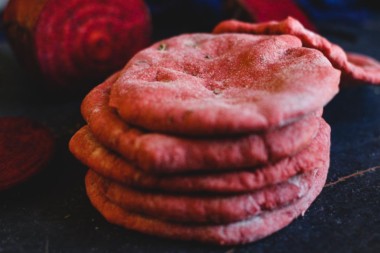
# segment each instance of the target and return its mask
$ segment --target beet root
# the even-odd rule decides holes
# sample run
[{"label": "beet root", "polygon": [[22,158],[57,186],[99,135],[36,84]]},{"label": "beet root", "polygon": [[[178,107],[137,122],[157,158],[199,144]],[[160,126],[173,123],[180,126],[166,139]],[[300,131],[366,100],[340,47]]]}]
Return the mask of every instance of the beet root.
[{"label": "beet root", "polygon": [[54,138],[50,131],[36,122],[20,117],[4,117],[0,119],[0,191],[9,188],[26,180],[44,168],[50,160],[52,156],[54,148]]},{"label": "beet root", "polygon": [[17,58],[30,74],[45,85],[50,90],[54,90],[76,92],[80,91],[85,92],[95,85],[120,68],[138,51],[147,46],[150,41],[151,23],[148,8],[142,0],[15,0],[11,0],[4,12],[4,23],[10,43]]}]

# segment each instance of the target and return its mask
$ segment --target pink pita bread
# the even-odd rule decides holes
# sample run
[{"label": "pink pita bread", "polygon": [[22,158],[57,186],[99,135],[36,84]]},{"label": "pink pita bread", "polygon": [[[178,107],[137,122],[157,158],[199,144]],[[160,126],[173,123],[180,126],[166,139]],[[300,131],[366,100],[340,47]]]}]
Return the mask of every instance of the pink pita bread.
[{"label": "pink pita bread", "polygon": [[328,59],[319,51],[303,47],[300,39],[291,35],[266,35],[232,34],[187,34],[171,38],[157,43],[135,55],[121,72],[119,77],[112,85],[109,103],[127,123],[153,131],[177,134],[199,136],[203,135],[240,134],[271,129],[286,125],[322,108],[338,91],[340,71],[334,69]]},{"label": "pink pita bread", "polygon": [[325,38],[313,32],[308,30],[297,20],[289,16],[287,19],[280,21],[273,21],[254,24],[231,20],[221,22],[220,24],[216,26],[213,32],[214,34],[229,33],[269,34],[288,34],[293,35],[300,39],[304,47],[316,49],[322,52],[331,62],[334,67],[341,70],[344,74],[353,79],[376,84],[380,84],[380,62],[374,59],[356,54],[350,53],[347,54],[342,48],[337,45],[332,43]]},{"label": "pink pita bread", "polygon": [[[209,168],[222,169],[251,167],[275,162],[285,157],[294,155],[307,146],[317,134],[319,127],[319,119],[313,115],[278,129],[261,133],[232,137],[208,138],[193,138],[148,132],[133,127],[123,122],[114,110],[108,106],[108,100],[111,84],[119,77],[117,73],[91,91],[83,100],[81,111],[90,128],[92,133],[99,142],[118,153],[144,171],[158,173],[176,173],[184,171],[192,171],[205,170]],[[318,111],[317,115],[322,114]]]},{"label": "pink pita bread", "polygon": [[102,189],[104,189],[105,196],[113,202],[121,206],[125,209],[129,211],[142,214],[160,219],[177,222],[206,223],[224,224],[249,218],[266,210],[272,210],[284,206],[293,202],[306,194],[310,187],[315,175],[311,172],[293,177],[286,181],[244,194],[224,195],[219,194],[215,195],[198,194],[184,195],[156,192],[158,191],[140,191],[111,181],[101,176],[90,170],[88,173],[94,173],[91,177],[95,178]]},{"label": "pink pita bread", "polygon": [[[329,159],[330,137],[330,127],[321,118],[320,130],[318,134],[314,139],[310,146],[295,156],[286,158],[276,163],[262,167],[255,167],[248,170],[218,173],[207,173],[189,175],[185,174],[175,175],[156,175],[149,173],[145,173],[113,152],[106,149],[96,141],[87,127],[80,129],[71,139],[69,145],[70,150],[82,163],[103,176],[130,186],[137,187],[143,189],[154,189],[175,192],[208,192],[231,193],[247,192],[259,189],[263,187],[285,181],[295,175],[308,171],[325,163]],[[208,171],[212,171],[211,167]]]},{"label": "pink pita bread", "polygon": [[175,223],[152,218],[144,215],[127,211],[111,201],[105,195],[104,190],[98,180],[92,176],[94,173],[88,173],[86,177],[86,190],[92,204],[110,223],[116,224],[129,229],[148,234],[167,238],[202,242],[223,245],[233,245],[249,243],[270,235],[286,226],[296,218],[305,212],[321,191],[326,179],[328,168],[327,164],[317,170],[310,190],[305,196],[294,203],[284,207],[271,211],[266,211],[251,218],[233,223],[221,225],[199,225]]}]

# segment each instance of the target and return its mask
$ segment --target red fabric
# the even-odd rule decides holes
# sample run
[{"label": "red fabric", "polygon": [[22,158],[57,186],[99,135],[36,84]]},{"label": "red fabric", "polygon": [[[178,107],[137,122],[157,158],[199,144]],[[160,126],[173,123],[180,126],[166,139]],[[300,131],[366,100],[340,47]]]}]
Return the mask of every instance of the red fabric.
[{"label": "red fabric", "polygon": [[247,11],[254,20],[258,22],[262,22],[276,20],[281,20],[291,16],[295,18],[301,22],[303,26],[310,30],[316,31],[315,27],[312,23],[299,7],[291,0],[238,0],[239,4]]}]

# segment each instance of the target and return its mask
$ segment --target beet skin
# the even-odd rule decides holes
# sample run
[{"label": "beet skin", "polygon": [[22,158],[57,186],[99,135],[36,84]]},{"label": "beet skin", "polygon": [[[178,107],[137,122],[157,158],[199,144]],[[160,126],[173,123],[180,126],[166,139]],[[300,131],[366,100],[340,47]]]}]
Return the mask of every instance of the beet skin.
[{"label": "beet skin", "polygon": [[138,51],[147,46],[150,41],[151,23],[148,9],[143,0],[11,0],[4,12],[3,20],[9,40],[14,52],[20,63],[26,70],[49,90],[57,91],[68,91],[72,93],[85,92],[95,85],[120,68]]}]

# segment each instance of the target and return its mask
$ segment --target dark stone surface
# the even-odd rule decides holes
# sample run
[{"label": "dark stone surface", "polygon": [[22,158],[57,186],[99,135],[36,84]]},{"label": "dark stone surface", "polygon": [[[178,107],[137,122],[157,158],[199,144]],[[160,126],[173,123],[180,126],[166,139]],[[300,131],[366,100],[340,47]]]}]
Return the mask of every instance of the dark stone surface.
[{"label": "dark stone surface", "polygon": [[[83,181],[86,168],[72,157],[67,148],[68,139],[83,123],[79,111],[80,99],[64,103],[47,103],[36,93],[11,56],[6,46],[2,44],[0,54],[0,115],[21,115],[30,117],[44,123],[54,132],[57,139],[57,152],[49,166],[41,173],[22,185],[0,193],[0,253],[17,252],[144,252],[181,252],[185,253],[222,252],[228,253],[269,252],[279,252],[370,253],[380,252],[380,87],[363,86],[343,89],[325,109],[325,117],[332,127],[331,164],[327,184],[322,193],[305,214],[283,230],[258,242],[238,247],[218,247],[156,238],[129,231],[107,223],[90,204],[85,194]],[[363,28],[351,27],[346,29],[355,35],[362,34],[353,41],[347,41],[331,32],[331,39],[337,41],[349,50],[365,53],[380,59],[379,36],[380,23],[371,23]],[[335,27],[325,27],[324,31],[334,31]]]}]

